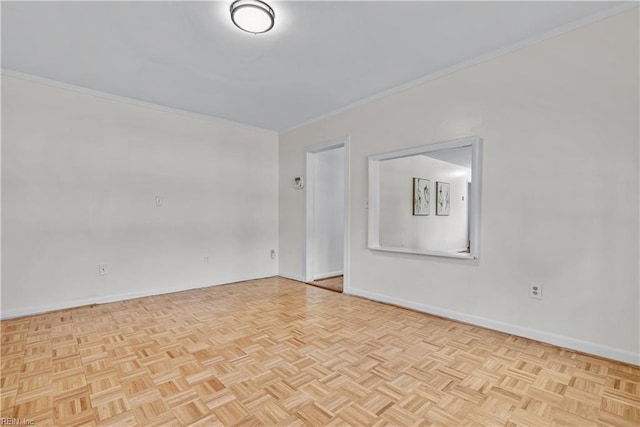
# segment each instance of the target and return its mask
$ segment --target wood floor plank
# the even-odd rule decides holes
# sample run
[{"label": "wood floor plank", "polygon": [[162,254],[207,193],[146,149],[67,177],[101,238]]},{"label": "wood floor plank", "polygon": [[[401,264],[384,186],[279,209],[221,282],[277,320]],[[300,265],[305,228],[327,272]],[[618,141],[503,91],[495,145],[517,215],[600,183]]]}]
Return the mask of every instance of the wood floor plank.
[{"label": "wood floor plank", "polygon": [[286,279],[273,278],[112,303],[75,308],[0,322],[0,407],[2,416],[30,419],[37,425],[63,425],[130,426],[319,425],[528,426],[565,425],[636,426],[640,424],[640,368],[489,330],[333,292]]},{"label": "wood floor plank", "polygon": [[309,284],[326,289],[338,292],[343,292],[343,276],[341,275],[317,280],[309,282]]}]

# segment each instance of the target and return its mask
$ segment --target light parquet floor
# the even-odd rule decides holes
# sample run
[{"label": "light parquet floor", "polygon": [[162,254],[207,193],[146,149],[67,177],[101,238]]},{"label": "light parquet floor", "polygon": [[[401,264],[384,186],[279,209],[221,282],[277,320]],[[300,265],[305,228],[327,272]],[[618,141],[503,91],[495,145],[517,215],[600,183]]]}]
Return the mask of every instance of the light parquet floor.
[{"label": "light parquet floor", "polygon": [[309,284],[338,292],[343,292],[343,276],[341,275],[324,279],[316,280],[308,283]]},{"label": "light parquet floor", "polygon": [[597,425],[637,426],[640,422],[640,372],[639,368],[452,321],[344,295],[280,278],[273,278],[102,305],[65,310],[1,322],[1,416],[26,418],[38,425],[332,425],[428,425],[457,426],[471,425],[522,426],[568,425],[580,426]]}]

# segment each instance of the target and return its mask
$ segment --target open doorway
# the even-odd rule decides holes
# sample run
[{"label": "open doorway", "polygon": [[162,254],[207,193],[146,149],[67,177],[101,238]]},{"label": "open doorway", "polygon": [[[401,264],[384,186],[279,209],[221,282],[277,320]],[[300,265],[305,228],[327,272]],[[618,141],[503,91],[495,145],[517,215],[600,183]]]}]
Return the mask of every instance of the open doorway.
[{"label": "open doorway", "polygon": [[349,164],[349,138],[307,148],[305,152],[305,193],[306,205],[305,214],[306,218],[304,279],[307,283],[336,291],[343,292],[348,290],[348,260]]}]

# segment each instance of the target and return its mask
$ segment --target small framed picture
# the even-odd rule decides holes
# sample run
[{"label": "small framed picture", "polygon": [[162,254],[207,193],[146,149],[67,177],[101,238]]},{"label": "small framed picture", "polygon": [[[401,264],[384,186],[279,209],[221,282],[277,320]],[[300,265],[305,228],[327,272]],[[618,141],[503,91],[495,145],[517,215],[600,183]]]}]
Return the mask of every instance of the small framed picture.
[{"label": "small framed picture", "polygon": [[436,215],[443,216],[448,216],[450,209],[450,184],[448,183],[436,181]]},{"label": "small framed picture", "polygon": [[430,215],[430,180],[421,178],[413,177],[413,216],[426,216]]}]

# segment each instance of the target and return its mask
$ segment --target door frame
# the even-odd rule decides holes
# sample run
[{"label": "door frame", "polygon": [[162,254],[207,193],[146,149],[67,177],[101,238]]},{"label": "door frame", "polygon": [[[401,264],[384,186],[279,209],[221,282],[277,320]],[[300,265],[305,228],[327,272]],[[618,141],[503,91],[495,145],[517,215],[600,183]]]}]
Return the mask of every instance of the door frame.
[{"label": "door frame", "polygon": [[305,282],[309,282],[313,280],[313,251],[315,240],[315,235],[314,224],[315,220],[314,203],[314,196],[315,184],[314,180],[315,172],[314,156],[315,154],[333,149],[344,147],[344,213],[343,260],[343,293],[349,293],[350,285],[350,167],[350,137],[347,136],[326,142],[305,147],[304,156],[305,207],[305,222],[303,266],[303,278]]}]

